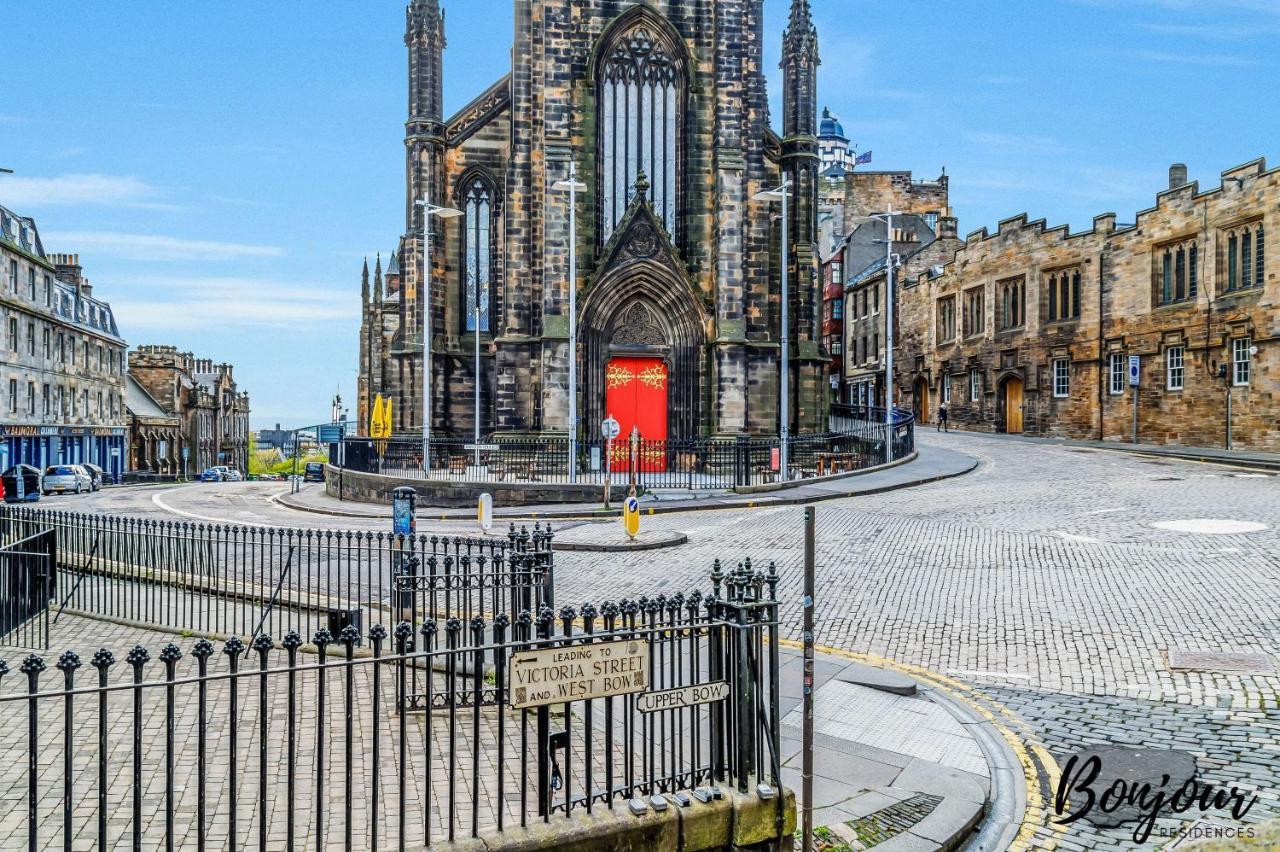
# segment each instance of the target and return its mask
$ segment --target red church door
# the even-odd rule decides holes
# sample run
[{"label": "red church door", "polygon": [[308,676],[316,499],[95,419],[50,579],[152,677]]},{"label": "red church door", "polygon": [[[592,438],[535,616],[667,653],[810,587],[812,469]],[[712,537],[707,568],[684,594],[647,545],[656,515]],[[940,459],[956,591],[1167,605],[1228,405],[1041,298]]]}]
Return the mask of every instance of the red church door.
[{"label": "red church door", "polygon": [[650,357],[616,357],[609,360],[606,369],[606,414],[615,418],[620,426],[620,437],[615,441],[610,470],[627,471],[629,455],[629,438],[633,427],[638,427],[641,439],[639,471],[644,472],[662,471],[666,469],[666,448],[664,443],[668,434],[667,389],[668,369],[661,359]]}]

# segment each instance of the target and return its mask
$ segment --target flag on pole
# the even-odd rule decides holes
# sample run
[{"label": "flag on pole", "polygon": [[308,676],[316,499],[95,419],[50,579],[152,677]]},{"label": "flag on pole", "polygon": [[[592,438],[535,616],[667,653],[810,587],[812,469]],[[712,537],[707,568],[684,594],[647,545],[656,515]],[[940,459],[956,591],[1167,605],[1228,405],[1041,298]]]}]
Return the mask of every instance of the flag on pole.
[{"label": "flag on pole", "polygon": [[854,164],[856,165],[869,164],[872,160],[872,151],[868,151],[856,156]]}]

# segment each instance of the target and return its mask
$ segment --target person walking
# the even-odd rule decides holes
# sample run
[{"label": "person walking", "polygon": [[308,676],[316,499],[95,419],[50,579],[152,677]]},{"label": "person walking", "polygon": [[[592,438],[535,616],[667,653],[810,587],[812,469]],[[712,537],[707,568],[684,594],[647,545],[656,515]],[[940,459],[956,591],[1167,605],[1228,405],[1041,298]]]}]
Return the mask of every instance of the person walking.
[{"label": "person walking", "polygon": [[948,423],[948,407],[946,403],[942,403],[939,408],[938,414],[937,431],[949,432]]}]

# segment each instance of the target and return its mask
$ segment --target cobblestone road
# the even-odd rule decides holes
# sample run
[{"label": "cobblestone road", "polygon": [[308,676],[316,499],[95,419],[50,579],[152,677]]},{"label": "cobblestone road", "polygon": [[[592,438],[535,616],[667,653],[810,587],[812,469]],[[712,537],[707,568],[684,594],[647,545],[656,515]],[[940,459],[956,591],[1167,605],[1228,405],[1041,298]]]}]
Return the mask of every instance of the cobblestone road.
[{"label": "cobblestone road", "polygon": [[[1280,816],[1280,679],[1275,674],[1171,669],[1167,655],[1175,650],[1261,654],[1275,666],[1280,636],[1280,482],[1275,477],[1198,464],[985,436],[921,434],[923,450],[937,445],[980,457],[982,466],[964,477],[886,494],[825,502],[818,506],[819,642],[825,646],[921,667],[958,683],[966,699],[1004,720],[1032,747],[1041,746],[1061,764],[1072,750],[1091,745],[1116,744],[1184,749],[1196,755],[1202,781],[1239,785],[1260,797],[1247,821]],[[557,601],[570,604],[708,587],[707,574],[714,559],[778,561],[792,639],[798,638],[802,508],[766,508],[645,516],[646,528],[684,530],[690,543],[675,549],[627,555],[562,552],[557,557]],[[185,510],[200,516],[353,528],[363,523],[301,514],[263,503],[261,493],[212,488],[207,499],[187,489]],[[1064,833],[1048,829],[1043,814],[1035,848],[1058,842],[1061,848],[1132,848],[1131,828],[1099,829],[1078,821]],[[1155,528],[1154,523],[1194,519],[1249,521],[1266,527],[1251,533],[1199,534]],[[162,510],[141,490],[86,499],[111,511]],[[1042,760],[1043,792],[1051,797],[1054,761]],[[165,491],[170,504],[184,499],[177,491]]]},{"label": "cobblestone road", "polygon": [[[1249,821],[1280,813],[1280,677],[1169,670],[1168,650],[1267,653],[1274,664],[1280,635],[1280,483],[1276,478],[1211,466],[975,436],[925,434],[923,443],[968,452],[984,460],[979,470],[958,479],[887,494],[823,503],[818,510],[819,643],[924,667],[974,687],[973,695],[1009,709],[1031,739],[1059,757],[1089,744],[1115,743],[1186,749],[1197,755],[1203,780],[1255,789],[1260,799]],[[690,545],[658,555],[598,556],[571,553],[557,558],[558,584],[563,597],[586,599],[700,585],[714,558],[777,560],[785,578],[783,595],[798,598],[802,553],[800,508],[646,517],[646,526],[687,531]],[[1156,529],[1152,523],[1199,518],[1245,520],[1270,527],[1250,534],[1188,534]],[[1097,830],[1080,821],[1062,839],[1063,847],[1128,848],[1129,828]]]}]

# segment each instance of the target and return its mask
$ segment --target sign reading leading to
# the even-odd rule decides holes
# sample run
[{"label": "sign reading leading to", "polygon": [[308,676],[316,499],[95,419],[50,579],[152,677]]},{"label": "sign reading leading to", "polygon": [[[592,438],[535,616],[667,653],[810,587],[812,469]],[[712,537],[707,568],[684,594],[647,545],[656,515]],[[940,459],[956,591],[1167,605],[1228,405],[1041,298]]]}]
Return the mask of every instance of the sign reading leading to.
[{"label": "sign reading leading to", "polygon": [[557,648],[549,648],[513,654],[511,658],[511,708],[518,709],[639,692],[647,688],[650,680],[648,639],[635,639]]}]

